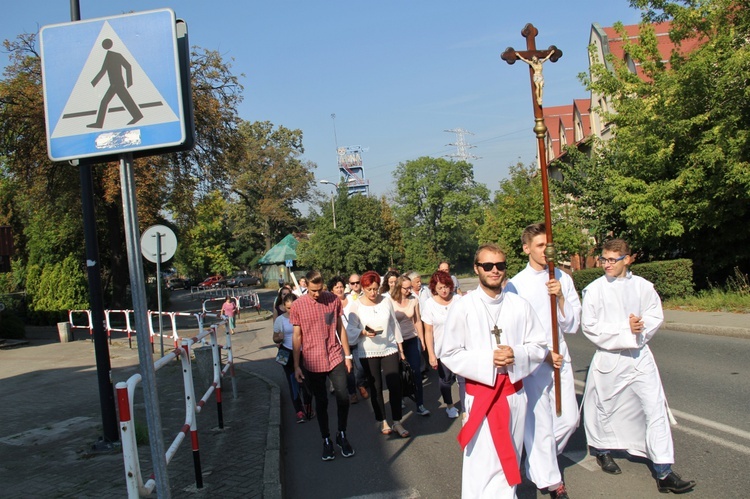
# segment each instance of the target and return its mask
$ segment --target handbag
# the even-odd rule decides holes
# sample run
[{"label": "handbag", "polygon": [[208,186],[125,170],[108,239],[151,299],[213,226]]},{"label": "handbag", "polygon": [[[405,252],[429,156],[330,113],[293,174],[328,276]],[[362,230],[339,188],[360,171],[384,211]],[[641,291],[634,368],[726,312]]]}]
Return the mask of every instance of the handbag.
[{"label": "handbag", "polygon": [[277,355],[275,359],[276,362],[283,366],[287,365],[289,361],[290,355],[291,352],[285,348],[279,347]]},{"label": "handbag", "polygon": [[402,396],[411,398],[414,400],[416,392],[416,386],[414,377],[414,373],[410,365],[406,360],[400,359],[399,364],[399,371],[402,387]]}]

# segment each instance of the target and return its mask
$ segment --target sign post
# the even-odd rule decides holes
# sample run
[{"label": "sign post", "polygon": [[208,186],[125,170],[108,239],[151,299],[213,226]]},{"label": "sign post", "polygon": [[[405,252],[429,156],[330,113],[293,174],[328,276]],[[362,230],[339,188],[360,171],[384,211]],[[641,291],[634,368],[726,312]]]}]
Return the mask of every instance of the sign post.
[{"label": "sign post", "polygon": [[161,282],[161,263],[168,261],[174,256],[177,246],[177,240],[173,231],[168,227],[161,225],[155,225],[146,229],[141,236],[140,243],[142,255],[148,260],[156,264],[157,293],[161,355],[164,356],[163,332],[162,309]]}]

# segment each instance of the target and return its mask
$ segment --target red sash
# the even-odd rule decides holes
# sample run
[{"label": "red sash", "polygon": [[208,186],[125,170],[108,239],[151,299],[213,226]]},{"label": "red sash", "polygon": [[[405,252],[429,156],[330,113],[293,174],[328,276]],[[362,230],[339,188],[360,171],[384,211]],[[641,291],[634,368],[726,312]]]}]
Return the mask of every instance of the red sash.
[{"label": "red sash", "polygon": [[521,483],[520,470],[512,436],[510,432],[510,410],[507,397],[520,390],[523,386],[522,380],[514,384],[510,382],[508,374],[498,374],[494,387],[466,379],[466,392],[474,397],[468,420],[459,433],[457,438],[462,450],[466,447],[481,426],[483,419],[487,418],[490,431],[503,471],[509,485],[513,486]]}]

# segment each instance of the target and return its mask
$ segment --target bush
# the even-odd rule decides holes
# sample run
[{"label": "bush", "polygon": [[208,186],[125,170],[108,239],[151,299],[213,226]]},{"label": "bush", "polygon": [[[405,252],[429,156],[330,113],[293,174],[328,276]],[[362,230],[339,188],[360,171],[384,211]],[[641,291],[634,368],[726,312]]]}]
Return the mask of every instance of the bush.
[{"label": "bush", "polygon": [[33,323],[45,325],[67,320],[67,309],[88,309],[88,290],[86,276],[79,261],[72,255],[65,258],[62,262],[43,266],[35,265],[28,266],[26,276],[27,301],[29,320]]},{"label": "bush", "polygon": [[[692,294],[694,290],[693,278],[692,261],[688,259],[673,260],[635,264],[630,267],[633,273],[653,283],[662,300]],[[598,268],[575,271],[572,275],[576,289],[580,294],[585,287],[593,281],[604,274],[603,269]]]},{"label": "bush", "polygon": [[21,339],[25,337],[25,327],[23,321],[15,314],[7,310],[0,313],[0,337],[6,339]]}]

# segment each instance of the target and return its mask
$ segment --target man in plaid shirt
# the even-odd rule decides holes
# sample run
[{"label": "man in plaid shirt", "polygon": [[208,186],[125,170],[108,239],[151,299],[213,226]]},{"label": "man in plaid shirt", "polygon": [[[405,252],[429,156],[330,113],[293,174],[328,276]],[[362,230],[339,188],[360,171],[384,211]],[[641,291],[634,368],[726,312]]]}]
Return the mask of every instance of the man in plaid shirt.
[{"label": "man in plaid shirt", "polygon": [[343,457],[351,457],[355,452],[345,436],[349,409],[349,398],[347,388],[347,374],[352,370],[352,359],[344,326],[341,320],[342,309],[340,300],[333,294],[323,289],[323,279],[319,271],[311,271],[306,275],[307,285],[307,293],[294,302],[289,315],[293,328],[293,354],[296,380],[301,383],[305,380],[315,399],[318,421],[323,443],[322,460],[333,460],[335,456],[328,423],[328,395],[326,387],[326,377],[331,380],[337,402],[338,429],[335,441],[341,451]]}]

